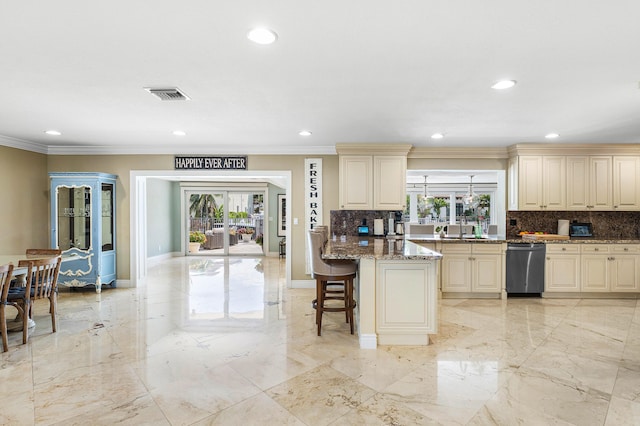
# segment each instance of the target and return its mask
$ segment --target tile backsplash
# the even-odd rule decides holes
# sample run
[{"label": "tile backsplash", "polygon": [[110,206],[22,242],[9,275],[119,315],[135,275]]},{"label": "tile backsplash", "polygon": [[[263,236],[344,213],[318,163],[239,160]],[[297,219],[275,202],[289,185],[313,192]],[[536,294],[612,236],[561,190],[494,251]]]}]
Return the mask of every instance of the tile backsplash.
[{"label": "tile backsplash", "polygon": [[363,223],[363,219],[366,220],[366,224],[369,228],[369,235],[373,235],[374,219],[384,219],[384,233],[388,233],[388,220],[390,216],[390,213],[395,213],[395,211],[369,210],[330,210],[330,232],[340,236],[344,230],[346,235],[351,236],[358,235],[358,226]]},{"label": "tile backsplash", "polygon": [[[507,238],[517,237],[519,231],[540,231],[555,234],[557,230],[558,220],[562,219],[580,222],[589,222],[593,224],[594,238],[611,239],[636,239],[640,237],[640,212],[618,212],[596,211],[591,212],[573,211],[507,211]],[[510,225],[512,219],[516,221],[516,226]]]}]

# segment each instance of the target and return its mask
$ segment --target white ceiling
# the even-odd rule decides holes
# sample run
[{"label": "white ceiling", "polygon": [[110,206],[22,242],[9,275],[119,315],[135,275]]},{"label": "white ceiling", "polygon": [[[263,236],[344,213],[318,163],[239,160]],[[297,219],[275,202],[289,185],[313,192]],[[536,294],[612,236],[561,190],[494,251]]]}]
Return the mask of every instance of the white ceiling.
[{"label": "white ceiling", "polygon": [[[640,143],[640,3],[636,0],[594,1],[572,0],[507,1],[407,0],[394,2],[378,0],[170,1],[5,0],[0,5],[0,144],[57,153],[169,153],[173,154],[332,153],[337,142],[403,142],[419,147],[505,146],[524,142],[545,142],[544,134],[557,131],[560,143]],[[248,29],[263,24],[278,32],[278,42],[269,46],[256,45],[246,39]],[[142,89],[146,87],[179,87],[193,100],[161,102]],[[516,87],[508,91],[490,90],[491,83],[505,78],[518,80]],[[433,141],[429,136],[438,131],[446,134],[445,140]],[[46,129],[58,129],[63,136],[54,137],[43,134]],[[301,129],[312,130],[312,137],[298,136]],[[171,134],[177,129],[187,132],[183,138]]]}]

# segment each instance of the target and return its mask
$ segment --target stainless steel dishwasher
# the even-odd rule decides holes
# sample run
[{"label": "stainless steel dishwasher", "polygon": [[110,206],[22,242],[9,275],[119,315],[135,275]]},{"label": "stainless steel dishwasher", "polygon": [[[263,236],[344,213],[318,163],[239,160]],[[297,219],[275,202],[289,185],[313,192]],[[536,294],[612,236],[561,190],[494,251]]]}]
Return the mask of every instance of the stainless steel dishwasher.
[{"label": "stainless steel dishwasher", "polygon": [[506,290],[509,295],[515,295],[540,296],[544,290],[545,260],[546,247],[544,243],[509,243],[507,248],[506,259]]}]

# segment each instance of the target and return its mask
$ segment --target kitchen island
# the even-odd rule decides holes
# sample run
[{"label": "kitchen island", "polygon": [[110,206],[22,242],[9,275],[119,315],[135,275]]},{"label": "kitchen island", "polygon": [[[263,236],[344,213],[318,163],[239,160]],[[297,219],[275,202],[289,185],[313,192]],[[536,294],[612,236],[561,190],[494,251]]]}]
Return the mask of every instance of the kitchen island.
[{"label": "kitchen island", "polygon": [[343,259],[357,260],[359,267],[356,283],[355,296],[358,306],[356,314],[356,324],[361,349],[374,349],[379,345],[429,345],[429,334],[437,334],[438,324],[438,282],[437,278],[438,262],[443,256],[439,253],[404,239],[392,239],[365,237],[346,237],[345,240],[328,241],[323,258],[336,260]]}]

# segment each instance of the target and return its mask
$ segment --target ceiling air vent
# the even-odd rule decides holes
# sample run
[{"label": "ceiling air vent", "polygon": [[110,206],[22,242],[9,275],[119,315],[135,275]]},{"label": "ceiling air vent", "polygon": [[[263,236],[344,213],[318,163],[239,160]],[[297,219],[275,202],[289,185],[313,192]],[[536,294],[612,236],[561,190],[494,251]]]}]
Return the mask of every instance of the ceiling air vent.
[{"label": "ceiling air vent", "polygon": [[177,88],[143,88],[147,91],[158,98],[163,101],[173,101],[190,100],[190,98],[183,93]]}]

